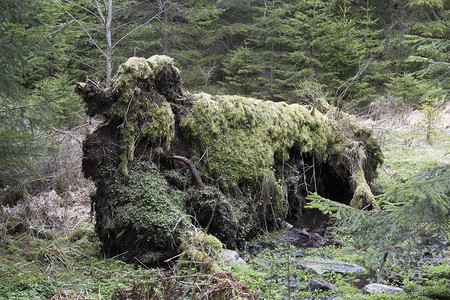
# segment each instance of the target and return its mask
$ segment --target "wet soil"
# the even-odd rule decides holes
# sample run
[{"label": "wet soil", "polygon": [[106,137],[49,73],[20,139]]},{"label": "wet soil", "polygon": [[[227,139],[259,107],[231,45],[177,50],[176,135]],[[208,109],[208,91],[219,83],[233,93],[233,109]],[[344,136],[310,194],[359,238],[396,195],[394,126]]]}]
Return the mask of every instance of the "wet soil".
[{"label": "wet soil", "polygon": [[308,231],[323,231],[328,229],[330,219],[328,215],[323,214],[320,210],[316,209],[308,209],[303,212],[301,217],[297,219],[287,219],[286,222],[290,224],[295,228],[301,229],[305,229]]},{"label": "wet soil", "polygon": [[377,282],[377,278],[376,271],[372,270],[369,273],[359,274],[352,282],[357,288],[362,289],[368,284],[375,282]]},{"label": "wet soil", "polygon": [[297,219],[287,219],[285,222],[293,226],[292,228],[282,232],[275,238],[268,241],[259,242],[255,244],[248,244],[244,250],[252,255],[256,255],[265,249],[273,249],[281,245],[292,245],[298,248],[314,248],[321,247],[332,244],[336,244],[336,240],[333,239],[332,232],[332,226],[329,225],[329,217],[316,209],[310,209],[304,211],[301,218]]},{"label": "wet soil", "polygon": [[287,224],[292,224],[293,228],[288,230],[287,232],[279,237],[279,240],[286,243],[294,246],[298,248],[315,248],[325,246],[333,243],[332,236],[332,227],[329,223],[329,216],[316,209],[307,209],[303,213],[300,219],[290,219],[286,220]]}]

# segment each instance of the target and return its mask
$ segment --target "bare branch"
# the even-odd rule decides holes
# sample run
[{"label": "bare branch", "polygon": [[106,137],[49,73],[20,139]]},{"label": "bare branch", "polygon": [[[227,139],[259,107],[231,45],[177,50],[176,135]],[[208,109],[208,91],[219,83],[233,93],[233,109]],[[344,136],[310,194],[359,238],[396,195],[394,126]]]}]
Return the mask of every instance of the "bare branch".
[{"label": "bare branch", "polygon": [[173,155],[168,155],[170,156],[165,156],[169,159],[177,160],[182,162],[187,165],[195,181],[196,185],[200,190],[204,190],[205,188],[205,186],[202,180],[198,171],[193,162],[189,159],[185,157],[181,156]]},{"label": "bare branch", "polygon": [[[169,8],[167,8],[163,9],[163,8],[167,2],[168,3],[170,1],[165,1],[164,3],[160,4],[160,8],[159,6],[160,11],[153,16],[144,23],[136,27],[127,33],[115,43],[112,47],[113,50],[119,43],[130,35],[135,31],[147,25],[152,21],[155,19],[158,19],[161,14]],[[159,0],[158,2],[160,2]]]},{"label": "bare branch", "polygon": [[94,0],[95,4],[97,8],[97,10],[101,18],[101,21],[104,23],[106,23],[106,20],[103,14],[103,12],[100,6],[98,1],[96,0]]},{"label": "bare branch", "polygon": [[82,24],[69,12],[63,7],[62,3],[58,0],[57,0],[58,4],[63,8],[64,12],[72,18],[85,32],[88,36],[92,44],[96,46],[98,50],[102,53],[102,55],[106,57],[106,55],[102,49],[100,47],[95,41],[90,34],[87,28]]},{"label": "bare branch", "polygon": [[72,132],[64,130],[59,129],[52,126],[52,129],[56,132],[63,134],[65,134],[65,135],[70,137],[74,139],[81,144],[83,143],[79,138],[75,136]]},{"label": "bare branch", "polygon": [[75,61],[80,63],[86,66],[87,67],[92,68],[90,69],[95,70],[97,69],[93,66],[78,59],[70,55],[63,51],[62,50],[63,55],[64,55],[68,58]]},{"label": "bare branch", "polygon": [[29,105],[19,106],[13,107],[2,109],[1,108],[0,113],[8,113],[12,111],[25,109],[41,105],[39,104],[33,104]]},{"label": "bare branch", "polygon": [[91,14],[101,21],[102,23],[102,19],[97,14],[85,7],[78,4],[71,0],[62,0],[64,1],[72,4],[79,8],[84,10]]}]

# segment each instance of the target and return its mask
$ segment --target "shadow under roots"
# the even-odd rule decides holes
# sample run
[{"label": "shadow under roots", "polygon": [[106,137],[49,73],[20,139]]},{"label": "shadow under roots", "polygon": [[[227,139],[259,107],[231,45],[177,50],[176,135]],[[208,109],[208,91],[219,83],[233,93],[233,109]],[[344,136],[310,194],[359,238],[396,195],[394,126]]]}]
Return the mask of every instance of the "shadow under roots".
[{"label": "shadow under roots", "polygon": [[[309,215],[317,216],[321,212],[312,212],[308,209],[305,209],[307,194],[315,192],[321,196],[329,199],[335,201],[349,205],[353,195],[352,189],[349,181],[343,178],[335,168],[326,163],[319,163],[313,156],[297,153],[293,153],[289,154],[292,158],[289,162],[282,164],[284,167],[281,171],[284,175],[287,193],[289,208],[286,220],[294,222],[302,220],[302,222],[311,221]],[[312,223],[310,226],[316,227]]]}]

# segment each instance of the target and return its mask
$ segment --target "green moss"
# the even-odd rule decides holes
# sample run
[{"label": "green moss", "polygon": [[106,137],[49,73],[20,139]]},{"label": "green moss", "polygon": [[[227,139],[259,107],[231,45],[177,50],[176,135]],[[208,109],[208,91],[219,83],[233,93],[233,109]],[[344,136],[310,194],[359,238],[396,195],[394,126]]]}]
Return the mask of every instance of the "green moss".
[{"label": "green moss", "polygon": [[156,279],[158,270],[139,269],[134,266],[115,259],[104,259],[103,253],[100,249],[98,238],[94,233],[93,224],[81,223],[79,228],[72,232],[68,229],[61,231],[54,231],[55,239],[43,240],[24,234],[20,238],[8,237],[8,241],[0,241],[0,299],[15,299],[19,300],[28,299],[117,299],[115,293],[119,290],[131,290],[136,282],[148,282]]},{"label": "green moss", "polygon": [[131,57],[124,63],[120,65],[118,70],[118,74],[113,80],[113,88],[121,87],[125,87],[129,85],[131,81],[142,80],[146,80],[153,79],[155,75],[154,71],[150,66],[145,58],[139,57]]},{"label": "green moss", "polygon": [[130,170],[130,176],[125,186],[119,183],[110,187],[117,191],[118,197],[125,204],[115,209],[115,213],[116,217],[114,226],[121,229],[131,227],[140,234],[134,244],[149,243],[155,245],[156,249],[173,248],[176,243],[177,236],[180,234],[182,226],[176,227],[177,223],[183,221],[187,222],[185,215],[182,210],[183,200],[181,192],[169,191],[165,180],[153,164],[149,163],[135,163]]},{"label": "green moss", "polygon": [[118,74],[113,80],[113,89],[120,87],[126,87],[132,82],[148,82],[155,79],[167,66],[177,73],[179,73],[179,70],[173,66],[173,59],[167,56],[161,55],[155,55],[147,59],[140,57],[133,57],[129,58],[126,62],[121,65],[118,70]]},{"label": "green moss", "polygon": [[217,256],[218,255],[222,252],[223,248],[222,249],[222,244],[217,238],[213,236],[200,231],[195,233],[190,232],[190,239],[195,246],[200,248],[207,253],[213,256]]},{"label": "green moss", "polygon": [[146,137],[153,141],[157,141],[164,138],[165,142],[164,147],[168,149],[170,146],[170,141],[173,139],[175,131],[174,130],[174,116],[168,102],[162,102],[159,106],[153,103],[149,103],[147,108],[145,112],[146,114],[145,118],[150,121],[143,123],[142,130],[141,134]]},{"label": "green moss", "polygon": [[146,60],[149,65],[154,72],[154,74],[158,74],[160,73],[167,67],[171,68],[176,73],[180,73],[178,69],[173,64],[173,59],[167,56],[163,55],[154,55]]},{"label": "green moss", "polygon": [[145,139],[149,143],[156,147],[162,147],[164,151],[169,149],[171,140],[173,139],[175,131],[174,127],[175,125],[174,117],[169,104],[164,97],[156,92],[153,86],[154,80],[166,67],[170,67],[178,72],[176,68],[172,66],[172,59],[166,56],[154,56],[148,59],[133,57],[119,67],[119,71],[113,82],[113,90],[118,100],[113,106],[111,110],[112,117],[117,119],[120,124],[118,128],[122,128],[122,153],[120,156],[119,171],[124,175],[128,176],[128,163],[134,160],[134,148],[140,141]]},{"label": "green moss", "polygon": [[222,272],[221,268],[218,264],[216,260],[221,253],[223,248],[221,242],[217,238],[213,236],[200,231],[193,232],[189,230],[185,235],[181,244],[180,243],[180,248],[182,252],[185,259],[190,260],[194,263],[198,264],[202,267],[206,267],[206,269],[212,273]]},{"label": "green moss", "polygon": [[295,104],[289,105],[282,102],[264,101],[236,96],[212,96],[204,93],[194,95],[193,107],[181,120],[180,125],[193,142],[198,157],[206,153],[203,173],[218,180],[225,190],[233,190],[238,184],[245,182],[257,194],[261,194],[262,201],[269,202],[279,218],[285,209],[284,192],[274,169],[276,161],[290,161],[290,149],[296,149],[296,153],[303,153],[314,156],[317,162],[328,163],[341,170],[341,176],[351,176],[351,182],[356,192],[352,202],[358,207],[371,201],[372,194],[366,180],[375,178],[377,167],[382,161],[380,148],[369,131],[361,129],[355,117],[337,110],[323,99],[319,99],[317,109]]},{"label": "green moss", "polygon": [[362,208],[366,206],[371,203],[374,198],[374,197],[370,188],[365,179],[363,170],[361,169],[354,173],[354,174],[351,179],[355,187],[355,189],[353,197],[350,203],[351,206],[358,208]]},{"label": "green moss", "polygon": [[328,145],[334,141],[335,131],[332,123],[327,120],[321,113],[310,110],[303,106],[296,104],[291,105],[236,96],[213,96],[206,94],[196,94],[192,109],[188,113],[181,121],[181,126],[194,142],[194,147],[198,155],[202,155],[207,149],[206,167],[203,171],[221,181],[223,187],[230,189],[236,187],[239,182],[244,181],[255,187],[262,187],[259,183],[263,179],[272,185],[270,197],[277,206],[281,205],[283,192],[281,186],[277,180],[273,169],[276,157],[282,157],[288,160],[290,148],[296,147],[303,153],[312,153],[322,161],[326,161],[328,154]]}]

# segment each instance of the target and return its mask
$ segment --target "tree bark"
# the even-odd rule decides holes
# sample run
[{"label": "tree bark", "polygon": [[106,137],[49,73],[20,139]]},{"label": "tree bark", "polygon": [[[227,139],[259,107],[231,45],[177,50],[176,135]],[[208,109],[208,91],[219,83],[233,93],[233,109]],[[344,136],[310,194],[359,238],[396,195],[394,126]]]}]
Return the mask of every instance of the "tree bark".
[{"label": "tree bark", "polygon": [[163,24],[162,33],[162,51],[164,55],[169,55],[169,41],[168,32],[169,28],[168,19],[168,8],[163,10],[162,15]]},{"label": "tree bark", "polygon": [[107,45],[106,58],[106,66],[107,70],[106,79],[106,88],[110,88],[111,84],[112,72],[112,50],[111,29],[112,20],[113,8],[113,2],[112,0],[108,0],[108,4],[107,19],[105,25],[105,29]]}]

